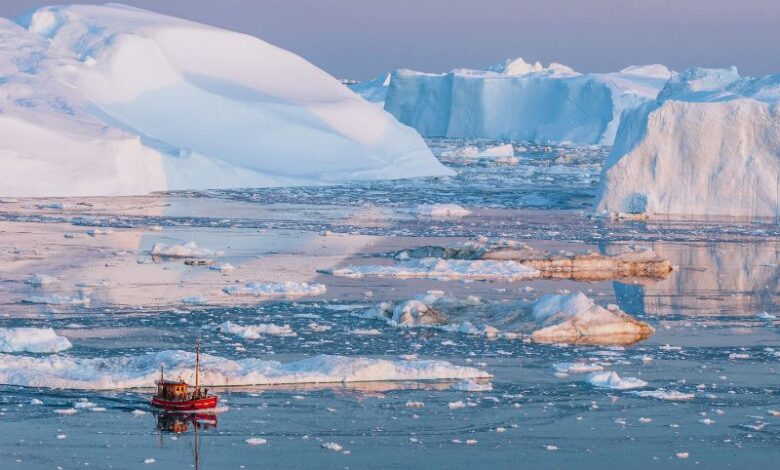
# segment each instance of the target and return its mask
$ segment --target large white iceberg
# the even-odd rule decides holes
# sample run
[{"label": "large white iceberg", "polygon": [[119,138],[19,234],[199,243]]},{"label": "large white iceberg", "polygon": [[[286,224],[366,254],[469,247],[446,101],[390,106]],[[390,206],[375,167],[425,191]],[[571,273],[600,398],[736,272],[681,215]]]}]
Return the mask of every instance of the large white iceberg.
[{"label": "large white iceberg", "polygon": [[238,187],[325,183],[354,179],[393,178],[451,173],[437,162],[416,132],[398,123],[392,116],[365,102],[329,75],[298,56],[253,37],[121,5],[81,6],[43,7],[14,22],[0,18],[0,165],[0,191],[3,196],[67,196],[139,194],[159,190]]},{"label": "large white iceberg", "polygon": [[[457,69],[445,74],[434,74],[403,70],[394,71],[386,87],[385,109],[402,122],[415,128],[426,137],[483,138],[548,142],[570,142],[584,144],[612,144],[622,112],[654,99],[672,74],[666,67],[659,65],[626,68],[619,72],[580,74],[558,63],[545,67],[538,63],[528,64],[520,58],[504,62],[485,71],[464,69]],[[365,84],[357,91],[371,100],[382,94]],[[384,86],[375,80],[374,87]]]},{"label": "large white iceberg", "polygon": [[659,214],[776,217],[780,215],[780,80],[780,74],[757,78],[741,78],[735,69],[708,69],[694,68],[679,74],[666,85],[655,100],[624,114],[613,149],[604,167],[597,210],[618,213],[654,213]]}]

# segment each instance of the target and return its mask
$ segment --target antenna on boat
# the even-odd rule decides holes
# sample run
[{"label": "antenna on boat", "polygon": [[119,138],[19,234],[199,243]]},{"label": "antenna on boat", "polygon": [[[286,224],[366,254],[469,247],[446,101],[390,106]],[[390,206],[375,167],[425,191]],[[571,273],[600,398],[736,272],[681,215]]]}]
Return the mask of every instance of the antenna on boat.
[{"label": "antenna on boat", "polygon": [[160,366],[160,381],[162,382],[164,379],[164,364],[161,363]]}]

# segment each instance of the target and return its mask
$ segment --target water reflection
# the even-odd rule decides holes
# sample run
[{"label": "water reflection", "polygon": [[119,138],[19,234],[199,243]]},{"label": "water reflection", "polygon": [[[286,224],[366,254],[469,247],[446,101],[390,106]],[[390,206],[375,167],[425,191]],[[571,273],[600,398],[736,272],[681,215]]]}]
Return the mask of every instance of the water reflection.
[{"label": "water reflection", "polygon": [[193,454],[193,468],[199,470],[202,459],[200,454],[201,448],[200,429],[213,429],[217,427],[218,422],[216,413],[188,413],[166,412],[158,412],[154,414],[156,418],[156,427],[159,433],[159,446],[163,447],[163,433],[180,434],[188,432],[191,425],[194,431]]},{"label": "water reflection", "polygon": [[156,419],[156,427],[158,431],[162,432],[179,434],[187,432],[191,425],[195,430],[203,428],[207,429],[216,428],[218,424],[217,414],[211,413],[193,413],[160,412],[155,413]]},{"label": "water reflection", "polygon": [[[677,268],[669,278],[655,283],[640,285],[617,282],[613,284],[620,309],[632,314],[699,316],[754,316],[764,312],[776,312],[780,307],[780,242],[775,241],[766,243],[741,243],[719,242],[686,244],[662,242],[649,244],[658,255],[671,261]],[[620,247],[610,246],[604,251],[611,253]]]}]

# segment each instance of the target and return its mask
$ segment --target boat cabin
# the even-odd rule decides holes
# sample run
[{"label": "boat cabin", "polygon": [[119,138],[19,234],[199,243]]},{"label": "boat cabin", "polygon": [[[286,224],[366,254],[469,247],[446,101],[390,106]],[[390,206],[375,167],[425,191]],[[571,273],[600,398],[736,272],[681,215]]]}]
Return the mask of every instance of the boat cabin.
[{"label": "boat cabin", "polygon": [[185,400],[189,399],[188,392],[188,386],[186,382],[179,380],[160,380],[156,382],[157,386],[157,391],[156,396],[162,399],[172,401]]}]

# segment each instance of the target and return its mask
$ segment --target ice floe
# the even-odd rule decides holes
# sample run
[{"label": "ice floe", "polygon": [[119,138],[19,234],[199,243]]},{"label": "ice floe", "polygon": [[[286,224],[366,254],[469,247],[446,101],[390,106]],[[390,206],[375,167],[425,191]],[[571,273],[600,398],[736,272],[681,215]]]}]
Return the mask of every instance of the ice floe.
[{"label": "ice floe", "polygon": [[627,247],[617,254],[603,255],[595,253],[579,254],[563,251],[556,253],[539,251],[521,242],[504,239],[493,239],[485,237],[478,237],[473,240],[448,246],[426,246],[398,251],[394,254],[394,258],[401,261],[405,260],[432,257],[447,259],[512,261],[540,270],[541,277],[559,278],[569,278],[579,280],[600,280],[624,277],[640,277],[667,278],[673,269],[671,262],[657,255],[651,248],[640,246]]},{"label": "ice floe", "polygon": [[321,284],[313,284],[297,282],[255,282],[240,286],[232,286],[222,289],[226,294],[234,296],[249,296],[263,298],[298,298],[308,296],[315,296],[324,294],[327,290],[326,286]]},{"label": "ice floe", "polygon": [[244,326],[233,323],[228,320],[214,327],[214,329],[227,334],[238,336],[245,339],[257,339],[265,335],[291,337],[298,336],[289,325],[285,325],[261,324]]},{"label": "ice floe", "polygon": [[0,328],[0,352],[5,353],[19,352],[40,353],[54,353],[66,350],[72,347],[71,343],[67,338],[57,335],[53,329],[49,328],[40,328],[18,327],[16,328]]},{"label": "ice floe", "polygon": [[[259,385],[377,381],[490,378],[490,374],[472,367],[458,366],[445,361],[431,360],[391,360],[355,357],[321,355],[286,363],[253,358],[236,360],[203,354],[201,383],[211,386],[230,385]],[[0,354],[0,384],[37,387],[83,389],[115,389],[153,386],[155,379],[159,377],[159,369],[162,364],[167,373],[173,376],[190,377],[195,360],[194,354],[182,351],[163,351],[141,355],[90,358],[55,355],[40,357]]]},{"label": "ice floe", "polygon": [[576,362],[573,363],[558,363],[552,365],[556,372],[559,372],[568,374],[575,373],[586,373],[602,371],[605,369],[602,365],[596,363]]},{"label": "ice floe", "polygon": [[39,287],[58,283],[59,282],[54,276],[35,274],[26,280],[25,283],[34,287]]},{"label": "ice floe", "polygon": [[633,391],[629,393],[645,398],[653,398],[661,400],[676,401],[690,400],[696,397],[694,393],[689,393],[672,390],[656,389],[658,390],[651,390]]},{"label": "ice floe", "polygon": [[90,304],[90,298],[82,295],[76,297],[57,294],[50,295],[43,295],[29,296],[22,299],[22,303],[33,304],[56,305],[83,305],[85,306]]},{"label": "ice floe", "polygon": [[595,387],[621,390],[625,390],[637,388],[641,388],[647,386],[647,382],[634,377],[627,377],[623,378],[613,371],[605,371],[601,372],[593,372],[587,376],[586,381],[590,384]]},{"label": "ice floe", "polygon": [[452,389],[454,390],[470,392],[481,392],[492,391],[493,387],[491,383],[487,382],[479,382],[472,379],[467,379],[456,382],[452,385]]},{"label": "ice floe", "polygon": [[626,313],[616,309],[610,310],[596,304],[582,293],[544,296],[534,304],[532,315],[540,323],[540,327],[533,332],[531,336],[534,341],[546,343],[607,344],[632,344],[653,335],[654,329],[649,325],[635,319]]},{"label": "ice floe", "polygon": [[446,260],[438,258],[423,258],[404,261],[392,266],[372,265],[350,265],[321,271],[335,276],[351,278],[376,277],[399,278],[437,278],[444,279],[503,280],[510,281],[533,278],[539,276],[539,271],[535,269],[513,261],[476,260]]},{"label": "ice floe", "polygon": [[490,339],[501,338],[508,339],[529,338],[537,342],[548,343],[611,345],[632,344],[650,336],[654,330],[648,325],[619,310],[611,310],[603,308],[581,293],[543,296],[531,306],[526,302],[483,302],[476,298],[470,297],[463,299],[445,295],[439,291],[430,291],[414,299],[397,303],[383,302],[356,315],[364,318],[381,320],[394,327],[405,328],[431,328],[448,332],[484,336]]},{"label": "ice floe", "polygon": [[458,218],[467,216],[471,214],[471,211],[456,204],[433,204],[431,205],[421,205],[415,208],[412,212],[420,217],[427,217],[435,219],[446,218]]},{"label": "ice floe", "polygon": [[224,254],[223,252],[198,247],[196,243],[191,241],[183,244],[171,244],[160,242],[154,244],[150,253],[154,256],[167,257],[205,257],[220,256]]}]

